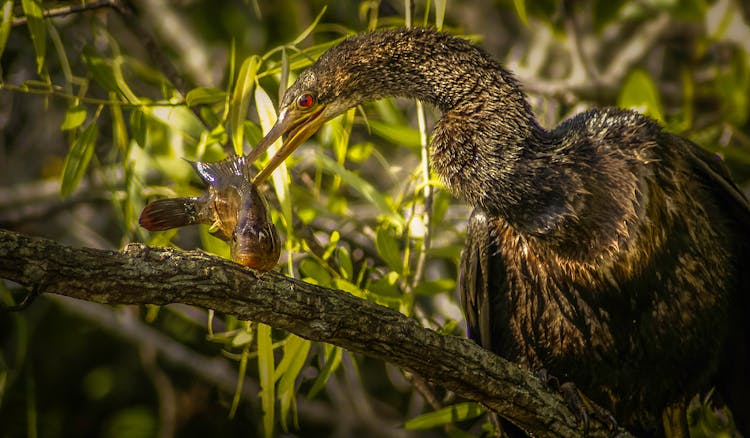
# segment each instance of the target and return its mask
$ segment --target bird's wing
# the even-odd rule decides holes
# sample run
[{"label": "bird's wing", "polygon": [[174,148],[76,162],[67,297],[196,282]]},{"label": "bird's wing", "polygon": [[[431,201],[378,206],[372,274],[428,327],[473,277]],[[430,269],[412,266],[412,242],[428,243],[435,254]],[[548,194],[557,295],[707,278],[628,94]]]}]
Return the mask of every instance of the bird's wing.
[{"label": "bird's wing", "polygon": [[687,140],[681,138],[677,140],[684,144],[688,162],[698,174],[705,179],[705,184],[716,197],[719,208],[723,209],[735,224],[731,226],[740,252],[737,256],[741,264],[738,274],[739,287],[733,303],[735,319],[738,325],[733,327],[729,343],[731,347],[722,361],[716,384],[719,391],[725,402],[731,407],[737,425],[746,435],[750,426],[750,394],[747,389],[750,382],[749,374],[750,370],[750,325],[745,318],[750,314],[750,203],[743,193],[731,179],[728,170],[720,158]]},{"label": "bird's wing", "polygon": [[505,283],[505,275],[504,264],[492,232],[492,220],[482,211],[475,209],[469,220],[465,245],[461,258],[459,277],[459,296],[461,304],[467,323],[469,337],[485,348],[493,351],[497,349],[499,340],[493,338],[495,319],[499,316],[494,314],[497,310],[495,304],[504,293]]},{"label": "bird's wing", "polygon": [[694,143],[681,137],[672,135],[672,140],[679,143],[683,146],[680,150],[685,151],[685,158],[697,174],[705,178],[706,184],[713,192],[721,203],[721,207],[725,208],[737,222],[746,235],[750,235],[750,203],[739,187],[733,182],[726,166],[721,158],[717,155],[707,151]]}]

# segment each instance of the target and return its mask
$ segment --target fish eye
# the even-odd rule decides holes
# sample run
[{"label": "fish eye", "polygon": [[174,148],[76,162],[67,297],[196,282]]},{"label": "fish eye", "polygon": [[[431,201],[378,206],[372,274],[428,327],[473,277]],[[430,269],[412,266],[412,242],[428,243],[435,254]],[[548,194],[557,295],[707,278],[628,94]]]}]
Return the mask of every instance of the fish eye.
[{"label": "fish eye", "polygon": [[315,100],[314,96],[310,93],[304,93],[297,98],[297,106],[302,109],[307,109],[313,106],[315,102]]}]

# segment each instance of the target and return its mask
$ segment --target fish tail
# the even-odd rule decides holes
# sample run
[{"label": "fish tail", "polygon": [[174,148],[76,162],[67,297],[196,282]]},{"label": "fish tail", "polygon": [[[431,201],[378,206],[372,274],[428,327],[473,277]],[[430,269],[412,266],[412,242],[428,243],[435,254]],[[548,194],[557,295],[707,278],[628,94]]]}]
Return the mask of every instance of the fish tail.
[{"label": "fish tail", "polygon": [[201,198],[167,198],[157,200],[150,203],[143,209],[139,218],[139,224],[144,228],[150,231],[160,231],[204,222],[201,213]]}]

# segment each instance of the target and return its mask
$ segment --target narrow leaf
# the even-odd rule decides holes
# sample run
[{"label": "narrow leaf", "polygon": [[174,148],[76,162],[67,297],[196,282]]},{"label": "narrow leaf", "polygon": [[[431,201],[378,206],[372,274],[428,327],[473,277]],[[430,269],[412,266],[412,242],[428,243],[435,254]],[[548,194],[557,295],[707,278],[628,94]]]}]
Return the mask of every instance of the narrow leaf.
[{"label": "narrow leaf", "polygon": [[290,44],[293,46],[295,46],[302,42],[314,29],[317,25],[320,20],[327,9],[327,6],[324,6],[321,11],[307,28]]},{"label": "narrow leaf", "polygon": [[234,89],[230,106],[230,121],[231,135],[235,152],[238,156],[243,154],[243,147],[244,131],[243,127],[247,114],[250,96],[255,82],[258,69],[260,64],[258,56],[251,56],[246,58],[241,67],[238,76]]},{"label": "narrow leaf", "polygon": [[382,226],[378,228],[376,235],[376,248],[379,255],[384,260],[391,270],[398,273],[402,273],[402,260],[400,254],[397,239],[393,236],[391,227],[384,227]]},{"label": "narrow leaf", "polygon": [[516,9],[516,11],[520,19],[524,25],[528,25],[528,20],[526,12],[525,1],[526,0],[513,0],[514,5]]},{"label": "narrow leaf", "polygon": [[82,105],[75,105],[68,108],[66,112],[65,117],[61,125],[60,130],[69,130],[74,129],[82,125],[86,118],[87,114],[86,108]]},{"label": "narrow leaf", "polygon": [[[288,185],[289,179],[286,163],[282,162],[272,174],[272,180],[282,212],[285,222],[289,228],[293,222],[292,217],[292,208]],[[263,88],[257,87],[255,91],[255,99],[257,112],[261,126],[264,132],[268,132],[273,126],[276,121],[277,117],[275,109],[268,95]],[[268,157],[273,156],[280,145],[280,140],[277,140],[268,150]],[[291,235],[291,229],[289,229]]]},{"label": "narrow leaf", "polygon": [[442,30],[446,8],[447,0],[435,0],[435,18],[436,26],[438,30]]},{"label": "narrow leaf", "polygon": [[259,323],[257,330],[258,363],[259,373],[259,380],[261,391],[260,395],[263,414],[263,421],[264,437],[271,438],[273,435],[275,399],[274,394],[274,360],[271,333],[271,327],[265,324]]},{"label": "narrow leaf", "polygon": [[95,118],[86,126],[81,134],[74,141],[64,163],[63,173],[61,183],[61,195],[66,198],[76,188],[84,174],[93,155],[98,134],[98,127]]},{"label": "narrow leaf", "polygon": [[330,376],[336,371],[341,362],[342,356],[342,348],[327,344],[326,343],[324,347],[326,352],[325,361],[323,368],[320,372],[307,395],[307,399],[312,399],[325,385]]},{"label": "narrow leaf", "polygon": [[6,0],[2,2],[1,11],[2,15],[0,19],[0,57],[1,59],[10,32],[11,26],[13,19],[13,0]]},{"label": "narrow leaf", "polygon": [[475,402],[465,402],[445,407],[436,411],[417,416],[406,422],[404,427],[408,430],[423,429],[432,428],[470,419],[475,418],[484,413],[487,410]]},{"label": "narrow leaf", "polygon": [[307,360],[308,354],[312,343],[291,333],[287,338],[284,348],[284,356],[275,374],[277,379],[280,377],[279,385],[277,389],[280,401],[280,418],[282,426],[287,431],[289,409],[293,409],[293,405],[295,398],[295,382]]},{"label": "narrow leaf", "polygon": [[402,216],[394,209],[383,195],[371,184],[356,174],[346,169],[337,162],[328,157],[323,154],[317,154],[317,160],[323,169],[332,174],[341,177],[343,182],[358,192],[367,200],[377,207],[381,214],[387,217],[393,223],[400,227],[404,226],[405,222]]},{"label": "narrow leaf", "polygon": [[628,77],[618,99],[618,106],[634,109],[663,123],[663,112],[658,91],[653,81],[646,71],[639,69],[635,69]]},{"label": "narrow leaf", "polygon": [[37,73],[41,74],[44,65],[44,61],[46,53],[46,30],[43,17],[43,8],[38,0],[22,0],[22,7],[27,20],[27,25],[29,29],[32,41],[35,51],[37,66]]},{"label": "narrow leaf", "polygon": [[394,125],[376,120],[369,120],[369,125],[374,134],[394,144],[403,146],[414,149],[419,149],[421,146],[421,139],[419,131],[408,126],[402,125]]},{"label": "narrow leaf", "polygon": [[185,100],[187,105],[192,107],[193,106],[207,104],[211,104],[224,101],[226,94],[223,90],[211,87],[201,87],[190,90],[187,94]]}]

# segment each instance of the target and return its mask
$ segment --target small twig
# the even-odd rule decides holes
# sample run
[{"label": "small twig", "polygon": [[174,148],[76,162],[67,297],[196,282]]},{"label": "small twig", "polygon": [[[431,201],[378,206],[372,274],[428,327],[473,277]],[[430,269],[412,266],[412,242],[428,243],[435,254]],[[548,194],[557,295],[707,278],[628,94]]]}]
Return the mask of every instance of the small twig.
[{"label": "small twig", "polygon": [[[103,0],[101,1],[95,1],[90,3],[76,4],[44,10],[43,17],[47,18],[63,16],[102,8],[111,7],[113,6],[112,1],[108,0]],[[13,28],[27,23],[27,17],[23,16],[14,19],[12,23]]]}]

